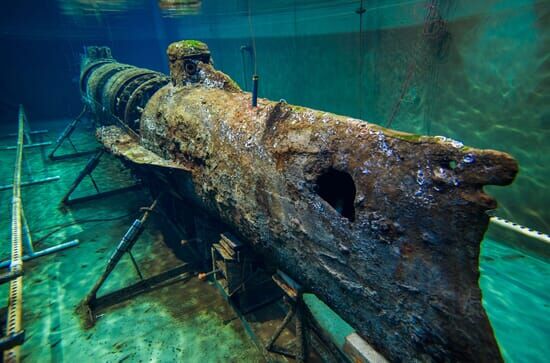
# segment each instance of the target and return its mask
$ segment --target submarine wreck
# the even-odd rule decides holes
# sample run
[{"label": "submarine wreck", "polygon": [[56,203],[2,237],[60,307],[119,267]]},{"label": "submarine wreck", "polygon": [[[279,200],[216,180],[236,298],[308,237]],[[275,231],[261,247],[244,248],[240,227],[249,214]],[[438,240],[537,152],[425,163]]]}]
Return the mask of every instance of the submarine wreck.
[{"label": "submarine wreck", "polygon": [[516,160],[502,152],[469,148],[454,140],[408,134],[388,129],[360,120],[256,97],[257,93],[243,92],[231,78],[215,68],[207,45],[197,41],[180,41],[170,45],[167,51],[170,75],[118,63],[106,47],[88,47],[82,62],[80,85],[84,102],[98,124],[97,137],[106,150],[120,158],[154,190],[168,192],[172,208],[171,216],[176,220],[191,207],[205,211],[245,243],[272,268],[283,271],[316,295],[341,316],[368,342],[391,361],[468,361],[491,362],[503,360],[481,300],[478,264],[480,244],[489,222],[487,211],[496,208],[496,201],[482,191],[485,185],[506,185],[512,182],[518,170]]}]

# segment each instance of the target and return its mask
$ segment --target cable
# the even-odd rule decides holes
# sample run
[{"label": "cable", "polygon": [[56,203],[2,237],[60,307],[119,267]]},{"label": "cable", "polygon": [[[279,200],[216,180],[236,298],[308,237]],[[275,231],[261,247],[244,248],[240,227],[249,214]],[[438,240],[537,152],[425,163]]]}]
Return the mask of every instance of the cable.
[{"label": "cable", "polygon": [[359,8],[354,11],[359,15],[359,56],[358,61],[359,73],[358,82],[359,104],[359,119],[363,119],[363,89],[362,85],[363,79],[363,74],[364,54],[363,45],[364,41],[363,36],[363,15],[366,11],[363,5],[363,0],[361,0]]},{"label": "cable", "polygon": [[[423,29],[420,37],[418,37],[412,50],[422,49],[422,44],[427,43],[430,48],[437,48],[435,56],[443,59],[446,55],[448,43],[450,40],[450,34],[447,28],[447,21],[443,18],[439,0],[427,0],[426,7],[426,12]],[[413,53],[403,81],[399,95],[393,106],[389,117],[386,123],[385,127],[390,128],[399,111],[402,103],[410,87],[411,82],[421,67],[421,58]],[[436,65],[433,60],[429,59],[427,61],[428,70],[433,71]],[[427,125],[428,133],[431,131],[431,125]],[[448,7],[444,9],[448,11]]]},{"label": "cable", "polygon": [[249,29],[251,36],[252,40],[252,44],[254,59],[254,75],[257,75],[257,59],[256,54],[257,56],[256,49],[256,44],[254,32],[252,24],[251,15],[251,0],[249,0],[248,3],[248,17]]}]

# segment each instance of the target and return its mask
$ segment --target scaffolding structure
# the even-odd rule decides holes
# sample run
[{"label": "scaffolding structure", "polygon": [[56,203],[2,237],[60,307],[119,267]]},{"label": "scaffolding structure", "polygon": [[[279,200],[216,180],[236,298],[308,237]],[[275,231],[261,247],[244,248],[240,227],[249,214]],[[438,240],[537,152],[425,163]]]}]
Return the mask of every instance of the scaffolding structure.
[{"label": "scaffolding structure", "polygon": [[34,251],[29,228],[23,210],[21,195],[21,173],[23,157],[26,116],[22,105],[19,106],[18,129],[14,170],[13,174],[12,191],[11,248],[11,259],[0,263],[0,268],[9,266],[9,272],[0,275],[0,283],[9,283],[9,296],[7,310],[6,335],[0,339],[0,348],[3,352],[3,362],[20,362],[20,347],[25,339],[22,318],[23,292],[23,261],[46,255],[78,244],[78,239],[39,251]]},{"label": "scaffolding structure", "polygon": [[[56,141],[54,146],[48,155],[49,159],[53,161],[73,158],[92,154],[96,151],[94,150],[79,151],[76,147],[72,141],[70,137],[77,127],[78,125],[88,113],[88,107],[85,105],[79,115],[68,123],[65,128],[59,136]],[[60,155],[56,155],[56,153],[61,147],[66,140],[73,149],[73,153],[69,153]]]},{"label": "scaffolding structure", "polygon": [[[42,158],[42,162],[46,164],[45,152],[46,154],[45,148],[53,143],[52,142],[43,140],[43,135],[48,133],[49,131],[45,129],[32,131],[23,108],[22,114],[24,119],[23,126],[23,150],[40,148]],[[59,180],[60,176],[48,176],[37,178],[34,177],[30,165],[25,158],[21,161],[24,163],[25,171],[27,175],[27,180],[20,183],[21,187],[22,187],[45,183]],[[14,145],[4,146],[0,146],[0,151],[13,151],[18,149],[18,144]],[[3,185],[0,185],[0,191],[9,190],[13,188],[13,184],[7,184]],[[18,137],[19,133],[11,133],[6,135],[2,135],[1,138],[7,138]],[[32,140],[36,138],[38,140]]]}]

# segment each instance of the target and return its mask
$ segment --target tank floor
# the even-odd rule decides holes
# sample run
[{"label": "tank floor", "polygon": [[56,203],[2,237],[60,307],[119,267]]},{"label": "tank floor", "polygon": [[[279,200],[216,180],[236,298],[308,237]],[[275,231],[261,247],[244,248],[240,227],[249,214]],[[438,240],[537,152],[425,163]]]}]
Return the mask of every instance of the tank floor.
[{"label": "tank floor", "polygon": [[[143,295],[103,311],[94,327],[87,330],[82,327],[80,318],[75,309],[101,274],[113,250],[136,216],[139,208],[149,204],[148,196],[135,191],[72,206],[64,210],[59,208],[59,201],[89,157],[84,157],[42,164],[40,149],[27,149],[25,153],[34,177],[59,175],[61,180],[22,188],[24,210],[38,250],[77,238],[81,241],[78,246],[25,263],[23,318],[26,340],[20,351],[25,362],[124,362],[262,362],[265,358],[246,333],[241,323],[215,286],[193,279],[171,285]],[[181,264],[166,246],[153,217],[132,251],[144,275],[148,277]],[[119,162],[106,155],[94,173],[95,180],[102,191],[132,184],[128,174]],[[10,248],[11,190],[0,192],[1,217],[0,222],[0,255],[3,259],[9,258]],[[99,295],[138,281],[138,277],[127,254],[111,274]],[[14,152],[4,150],[0,156],[0,174],[3,184],[11,184]],[[93,131],[80,129],[72,139],[81,151],[94,147]],[[49,128],[51,132],[44,139],[53,140],[67,120],[56,124],[30,124],[34,129]],[[95,192],[91,183],[88,177],[74,194],[77,196]],[[0,297],[7,300],[7,283],[0,287]],[[5,145],[13,144],[14,139],[0,141]],[[22,181],[28,180],[29,176],[24,171]],[[57,231],[58,226],[74,224]],[[64,147],[62,153],[71,152],[70,148]],[[2,134],[14,130],[0,130]],[[52,235],[40,240],[55,231]]]}]

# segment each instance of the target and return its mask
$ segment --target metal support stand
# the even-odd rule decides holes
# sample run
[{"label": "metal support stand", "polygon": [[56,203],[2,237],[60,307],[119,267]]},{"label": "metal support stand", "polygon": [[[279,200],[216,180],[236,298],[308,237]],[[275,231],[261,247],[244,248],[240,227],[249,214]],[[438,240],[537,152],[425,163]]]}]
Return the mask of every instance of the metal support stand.
[{"label": "metal support stand", "polygon": [[[23,249],[25,253],[22,257],[22,261],[27,261],[50,254],[75,246],[79,244],[79,240],[74,240],[44,249],[39,251],[35,251],[33,246],[32,239],[28,225],[24,213],[23,208],[24,207],[20,206],[21,212],[23,239]],[[7,268],[10,264],[12,260],[7,260],[0,262],[0,269]]]},{"label": "metal support stand", "polygon": [[[288,312],[283,321],[278,327],[265,346],[265,350],[286,356],[294,359],[298,362],[305,362],[307,354],[306,351],[307,346],[304,332],[305,328],[304,315],[304,304],[302,300],[302,287],[298,284],[287,275],[281,271],[277,271],[277,273],[272,276],[273,280],[285,293],[285,299],[288,303],[290,307]],[[275,342],[285,328],[292,320],[295,317],[296,339],[296,350],[293,352],[286,348],[277,346],[276,347]]]},{"label": "metal support stand", "polygon": [[[137,184],[127,187],[120,188],[104,192],[101,192],[95,180],[92,175],[92,173],[98,165],[104,153],[104,149],[100,149],[91,157],[86,165],[71,185],[68,191],[62,199],[61,203],[65,205],[71,205],[76,203],[88,201],[124,192],[135,189],[142,185]],[[97,193],[95,194],[77,198],[71,198],[71,195],[87,175],[89,177]]]},{"label": "metal support stand", "polygon": [[[83,118],[89,111],[86,104],[79,115],[67,125],[60,135],[57,139],[53,149],[48,156],[51,160],[60,160],[89,155],[95,152],[97,150],[79,151],[77,149],[71,140],[70,137],[75,130],[77,126]],[[70,154],[56,155],[55,154],[64,142],[65,140],[68,141],[74,151],[74,152]]]},{"label": "metal support stand", "polygon": [[[22,256],[22,260],[26,261],[30,260],[53,253],[57,252],[64,249],[78,245],[79,241],[78,240],[74,240],[44,249],[39,251],[35,251],[33,246],[32,239],[26,218],[22,206],[19,207],[20,211],[22,223],[23,248],[26,253]],[[5,268],[9,266],[12,260],[6,260],[1,262],[0,263],[0,269]]]},{"label": "metal support stand", "polygon": [[[52,142],[48,142],[50,141],[46,142],[43,142],[26,144],[22,147],[24,147],[24,149],[37,148],[47,146],[52,144]],[[5,151],[12,150],[16,150],[17,146],[4,146],[6,147],[1,147],[0,150]]]},{"label": "metal support stand", "polygon": [[[58,176],[54,176],[52,177],[47,177],[39,179],[32,180],[24,182],[21,182],[21,187],[29,186],[47,183],[50,182],[59,180],[61,178]],[[0,191],[11,189],[12,189],[13,185],[11,184],[7,184],[5,185],[0,185]]]},{"label": "metal support stand", "polygon": [[[24,143],[23,148],[27,149],[48,146],[53,143],[49,141],[44,142],[42,139],[42,135],[48,133],[48,130],[40,130],[32,131],[29,126],[28,121],[24,113],[25,120],[23,134],[24,132],[25,145]],[[11,146],[6,146],[0,147],[0,151],[16,150],[18,147],[18,145],[13,145]],[[1,137],[6,138],[16,137],[19,135],[16,133],[10,133]],[[38,141],[33,143],[32,136],[34,135],[38,135],[40,136]]]},{"label": "metal support stand", "polygon": [[[23,211],[21,192],[21,172],[23,161],[24,137],[25,135],[27,142],[31,142],[29,131],[25,126],[27,119],[22,105],[20,105],[19,112],[17,144],[12,187],[12,201],[11,240],[11,259],[0,263],[0,267],[10,267],[9,273],[0,276],[0,282],[4,283],[9,282],[9,297],[7,310],[6,335],[0,339],[0,348],[3,353],[3,362],[20,362],[20,347],[25,339],[25,332],[23,328],[23,314],[22,310],[23,300],[23,261],[46,255],[78,244],[77,240],[61,244],[35,253],[29,227]],[[22,256],[23,252],[27,254]]]},{"label": "metal support stand", "polygon": [[[103,273],[78,308],[83,309],[89,326],[93,326],[96,318],[95,312],[100,308],[127,300],[132,297],[145,292],[180,281],[187,280],[193,276],[185,263],[177,267],[147,279],[144,279],[138,265],[131,252],[131,250],[137,241],[143,230],[143,226],[150,214],[155,208],[162,194],[147,208],[143,208],[144,212],[141,218],[135,220],[122,238],[111,256]],[[128,253],[139,277],[140,282],[105,295],[98,298],[97,293],[103,285],[106,280],[117,265],[125,253]]]},{"label": "metal support stand", "polygon": [[[40,130],[32,131],[30,127],[25,113],[23,109],[22,114],[24,119],[23,142],[23,149],[40,148],[42,155],[42,159],[44,163],[46,162],[45,157],[45,146],[51,145],[52,143],[43,141],[43,135],[49,132],[46,130]],[[60,176],[47,177],[38,179],[34,179],[32,171],[27,160],[23,159],[25,166],[25,170],[29,180],[19,183],[21,187],[46,183],[59,180]],[[6,151],[17,150],[18,145],[14,145],[12,146],[6,146],[0,147],[0,151]],[[0,191],[8,190],[13,188],[13,184],[6,184],[4,185],[0,185]],[[12,133],[1,136],[1,138],[9,138],[19,135],[16,133]],[[33,141],[33,136],[38,135],[38,140]]]},{"label": "metal support stand", "polygon": [[[46,134],[50,131],[46,129],[42,130],[25,130],[26,135],[25,136],[26,138],[30,136],[26,136],[28,135],[37,135]],[[1,138],[9,138],[18,136],[18,134],[16,133],[8,133],[10,134],[2,135]]]}]

